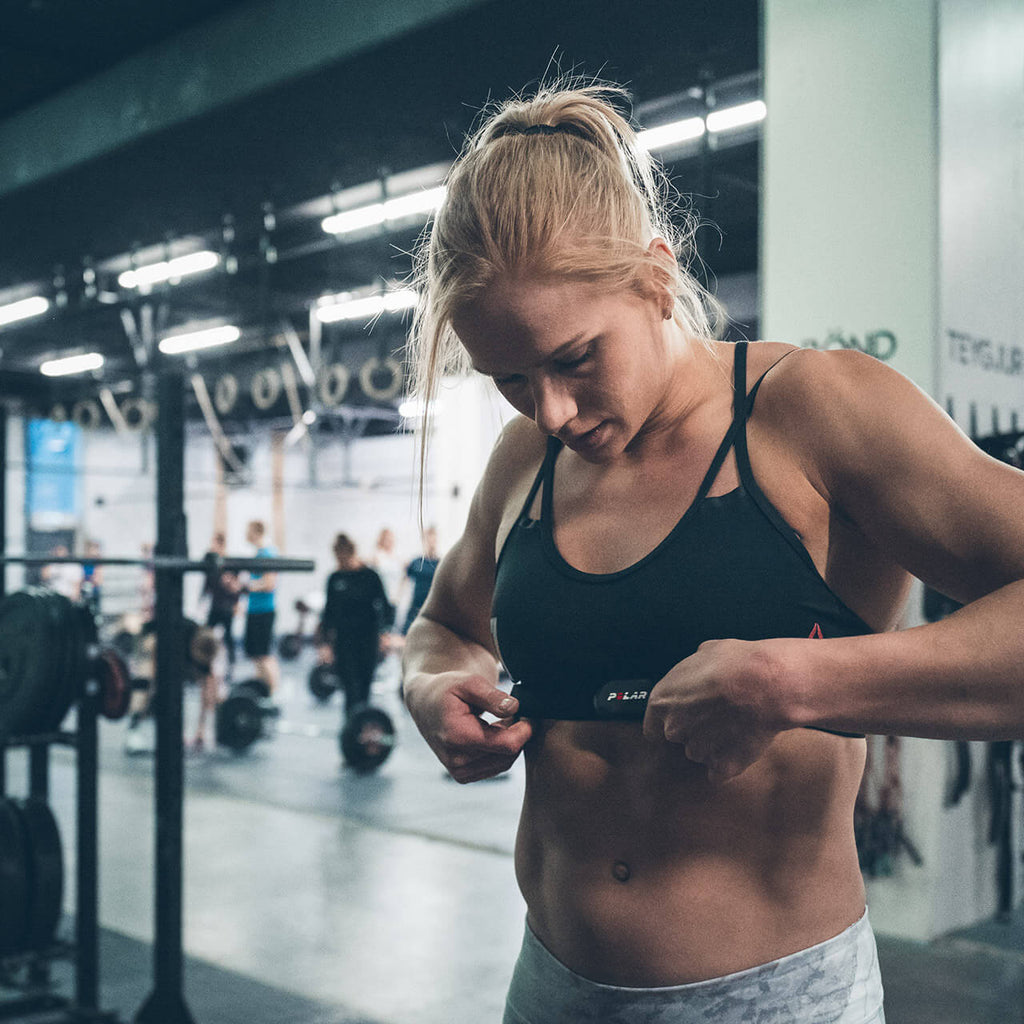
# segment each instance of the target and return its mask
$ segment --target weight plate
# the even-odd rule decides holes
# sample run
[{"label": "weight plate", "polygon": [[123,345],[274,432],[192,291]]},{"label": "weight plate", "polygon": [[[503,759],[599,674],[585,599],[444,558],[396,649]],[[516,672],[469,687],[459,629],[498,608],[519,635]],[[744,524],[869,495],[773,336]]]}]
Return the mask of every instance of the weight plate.
[{"label": "weight plate", "polygon": [[28,926],[24,947],[30,950],[42,950],[53,944],[62,913],[64,882],[63,853],[58,825],[52,811],[45,801],[30,797],[15,803],[24,827],[27,855],[27,888]]},{"label": "weight plate", "polygon": [[374,771],[389,758],[396,741],[394,725],[390,717],[383,710],[367,705],[363,705],[353,710],[348,717],[339,738],[342,755],[348,764],[359,771]]},{"label": "weight plate", "polygon": [[52,621],[46,603],[37,592],[27,589],[10,595],[0,602],[0,729],[8,736],[26,735],[45,730],[47,722],[53,717],[55,653]]},{"label": "weight plate", "polygon": [[131,680],[128,668],[118,653],[113,648],[104,648],[99,652],[96,662],[97,680],[100,686],[100,702],[99,713],[112,722],[119,720],[127,714],[131,695]]},{"label": "weight plate", "polygon": [[304,638],[301,634],[291,633],[282,636],[278,643],[278,651],[279,655],[283,660],[290,661],[297,659],[301,652]]},{"label": "weight plate", "polygon": [[263,680],[255,677],[239,682],[231,688],[231,694],[241,694],[250,696],[258,700],[265,699],[270,697],[270,686]]},{"label": "weight plate", "polygon": [[309,690],[318,701],[327,701],[339,687],[340,682],[331,665],[325,664],[318,664],[310,672],[308,679]]},{"label": "weight plate", "polygon": [[215,721],[217,742],[237,752],[244,751],[263,734],[263,715],[256,700],[250,696],[243,694],[235,694],[227,697],[218,707]]},{"label": "weight plate", "polygon": [[0,801],[0,956],[23,951],[28,931],[29,899],[28,857],[24,822],[14,802],[3,797]]}]

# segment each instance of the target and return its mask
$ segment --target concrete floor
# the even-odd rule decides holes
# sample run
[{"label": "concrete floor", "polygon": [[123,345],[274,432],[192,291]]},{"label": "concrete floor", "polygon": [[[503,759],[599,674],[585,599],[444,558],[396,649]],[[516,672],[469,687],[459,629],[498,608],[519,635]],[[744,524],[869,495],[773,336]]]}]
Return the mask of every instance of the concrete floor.
[{"label": "concrete floor", "polygon": [[[511,856],[523,780],[519,766],[503,779],[461,788],[448,780],[398,703],[394,672],[386,666],[375,688],[375,700],[391,712],[398,727],[398,746],[376,775],[360,775],[342,766],[338,748],[339,704],[316,705],[305,688],[309,652],[286,668],[278,733],[240,757],[220,750],[186,759],[185,998],[196,1022],[257,1024],[489,1024],[500,1020],[504,993],[522,934],[524,908],[515,886]],[[101,988],[103,1005],[130,1021],[152,987],[153,819],[152,757],[124,753],[125,723],[101,725]],[[985,924],[927,945],[879,937],[888,1024],[1021,1024],[1024,1020],[1024,913],[1008,925]],[[65,839],[67,874],[73,878],[73,754],[53,750],[52,799]],[[19,752],[11,752],[7,765],[12,793],[20,786]],[[194,716],[197,696],[186,693],[186,717]]]}]

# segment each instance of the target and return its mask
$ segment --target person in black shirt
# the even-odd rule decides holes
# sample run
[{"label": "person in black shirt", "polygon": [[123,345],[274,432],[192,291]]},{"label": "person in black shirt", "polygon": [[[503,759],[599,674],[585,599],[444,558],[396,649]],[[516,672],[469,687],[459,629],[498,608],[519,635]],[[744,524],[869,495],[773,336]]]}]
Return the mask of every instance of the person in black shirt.
[{"label": "person in black shirt", "polygon": [[378,658],[382,635],[393,613],[378,572],[360,561],[353,541],[345,534],[339,532],[332,547],[339,567],[327,579],[325,604],[320,623],[320,638],[333,649],[335,671],[340,679],[345,696],[345,716],[349,716],[358,706],[367,702]]},{"label": "person in black shirt", "polygon": [[[241,590],[240,581],[235,573],[227,572],[214,568],[208,571],[204,583],[203,596],[208,596],[210,601],[206,624],[210,629],[220,625],[223,630],[223,640],[227,653],[230,676],[235,664],[235,648],[232,629]],[[226,551],[226,537],[221,531],[213,535],[209,552],[223,558]]]}]

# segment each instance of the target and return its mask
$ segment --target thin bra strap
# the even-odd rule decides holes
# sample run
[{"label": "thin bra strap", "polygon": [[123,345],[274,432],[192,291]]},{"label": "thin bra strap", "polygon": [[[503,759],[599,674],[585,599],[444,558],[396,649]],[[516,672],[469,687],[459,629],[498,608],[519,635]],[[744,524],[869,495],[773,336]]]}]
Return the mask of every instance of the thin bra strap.
[{"label": "thin bra strap", "polygon": [[707,495],[736,439],[740,426],[743,421],[747,342],[742,340],[735,345],[734,354],[734,392],[733,403],[734,417],[714,456],[694,499],[694,504],[703,500]]},{"label": "thin bra strap", "polygon": [[[751,466],[747,444],[746,423],[752,411],[758,390],[767,375],[787,356],[798,349],[792,349],[775,362],[760,376],[742,402],[742,409],[736,425],[735,447],[738,473],[742,486],[785,540],[816,575],[818,571],[809,553],[798,535],[766,497],[757,483]],[[743,393],[741,388],[736,394]]]},{"label": "thin bra strap", "polygon": [[748,341],[741,341],[736,343],[734,353],[733,401],[734,421],[744,418],[746,387],[747,353]]},{"label": "thin bra strap", "polygon": [[548,436],[544,460],[538,469],[527,497],[521,509],[517,522],[530,522],[530,512],[534,503],[537,493],[545,479],[548,463],[552,456],[552,440],[557,443],[557,439]]}]

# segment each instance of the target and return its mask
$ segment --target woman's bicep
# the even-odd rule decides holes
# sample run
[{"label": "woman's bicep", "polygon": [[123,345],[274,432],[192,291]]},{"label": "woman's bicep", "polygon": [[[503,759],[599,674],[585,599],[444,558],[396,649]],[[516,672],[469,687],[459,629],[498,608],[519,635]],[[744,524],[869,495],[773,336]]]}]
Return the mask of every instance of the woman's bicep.
[{"label": "woman's bicep", "polygon": [[821,418],[815,433],[830,464],[822,468],[834,510],[848,520],[890,557],[936,590],[965,603],[1024,576],[1024,473],[988,456],[970,440],[932,399],[901,375],[868,356],[842,360],[829,398],[834,400],[828,418]]}]

